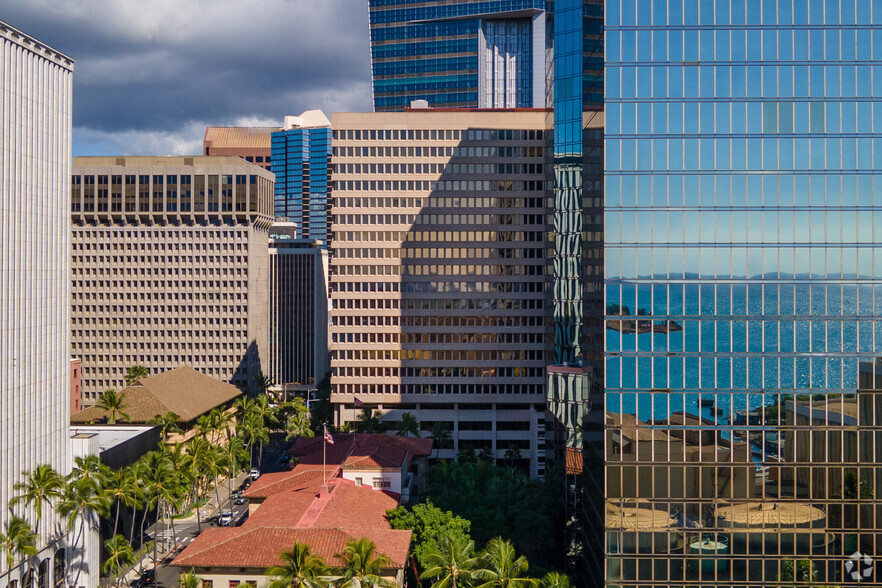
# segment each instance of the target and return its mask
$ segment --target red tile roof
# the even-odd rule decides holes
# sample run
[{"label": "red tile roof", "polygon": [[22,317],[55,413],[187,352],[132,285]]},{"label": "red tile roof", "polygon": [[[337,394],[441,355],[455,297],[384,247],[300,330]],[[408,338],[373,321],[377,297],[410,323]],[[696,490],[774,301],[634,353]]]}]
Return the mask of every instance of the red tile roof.
[{"label": "red tile roof", "polygon": [[308,490],[315,494],[322,482],[322,470],[321,465],[317,468],[310,466],[303,466],[299,465],[292,470],[287,472],[269,473],[261,476],[242,494],[248,498],[266,498],[281,492],[290,491]]},{"label": "red tile roof", "polygon": [[[341,465],[345,468],[354,469],[380,469],[401,468],[406,458],[408,467],[414,456],[430,456],[432,448],[432,439],[376,434],[339,434],[333,436],[335,444],[326,446],[325,460],[327,464]],[[299,464],[309,465],[322,463],[322,437],[300,438],[289,451],[292,456],[299,457]]]},{"label": "red tile roof", "polygon": [[263,568],[282,564],[278,554],[298,542],[308,544],[313,554],[321,556],[329,565],[339,565],[343,563],[336,555],[344,550],[347,541],[366,537],[375,543],[378,552],[387,555],[392,561],[395,567],[400,568],[405,565],[412,532],[400,530],[321,528],[302,529],[274,527],[242,527],[234,528],[207,528],[171,563],[176,567]]},{"label": "red tile roof", "polygon": [[581,474],[583,470],[583,454],[581,449],[571,448],[567,448],[565,458],[565,468],[566,474]]}]

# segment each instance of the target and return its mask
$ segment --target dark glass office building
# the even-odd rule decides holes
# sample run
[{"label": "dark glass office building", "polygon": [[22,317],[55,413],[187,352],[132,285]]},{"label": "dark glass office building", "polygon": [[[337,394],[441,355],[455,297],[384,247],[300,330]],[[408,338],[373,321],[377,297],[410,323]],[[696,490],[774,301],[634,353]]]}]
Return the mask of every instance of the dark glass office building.
[{"label": "dark glass office building", "polygon": [[746,586],[839,585],[861,580],[865,586],[878,580],[872,562],[879,561],[882,479],[876,452],[882,438],[877,390],[882,322],[882,257],[877,247],[882,201],[882,64],[882,3],[868,0],[607,0],[605,10],[605,319],[606,583],[617,586]]},{"label": "dark glass office building", "polygon": [[329,121],[320,110],[311,110],[297,116],[286,116],[284,127],[280,130],[272,133],[272,171],[276,177],[274,205],[276,219],[284,218],[297,225],[297,239],[320,240],[326,248],[329,235],[328,226],[328,188],[332,133]]},{"label": "dark glass office building", "polygon": [[550,79],[551,50],[545,11],[546,0],[463,0],[452,2],[427,2],[412,0],[369,0],[374,106],[376,111],[395,111],[410,106],[411,100],[426,100],[431,107],[508,108],[546,107],[550,99],[546,92]]}]

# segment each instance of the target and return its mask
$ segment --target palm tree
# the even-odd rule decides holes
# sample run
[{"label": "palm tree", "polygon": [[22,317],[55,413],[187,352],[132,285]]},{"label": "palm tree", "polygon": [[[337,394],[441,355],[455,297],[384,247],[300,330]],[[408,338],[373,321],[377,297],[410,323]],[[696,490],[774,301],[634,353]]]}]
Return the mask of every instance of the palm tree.
[{"label": "palm tree", "polygon": [[398,436],[405,436],[412,435],[419,438],[419,423],[413,415],[409,412],[403,412],[401,416],[401,420],[395,424]]},{"label": "palm tree", "polygon": [[187,446],[187,452],[190,457],[191,477],[194,481],[193,485],[194,501],[196,507],[197,521],[197,528],[201,533],[201,517],[200,500],[205,479],[211,476],[211,471],[208,463],[212,447],[204,437],[196,437],[191,439]]},{"label": "palm tree", "polygon": [[254,384],[258,394],[266,395],[268,391],[272,388],[274,384],[272,380],[261,372],[257,372],[259,373],[254,377]]},{"label": "palm tree", "polygon": [[141,492],[137,477],[132,467],[126,467],[115,470],[109,470],[105,476],[103,482],[103,488],[108,494],[112,504],[116,504],[113,531],[113,535],[117,534],[120,512],[121,509],[124,505],[131,508],[136,508],[140,503],[140,496]]},{"label": "palm tree", "polygon": [[289,441],[297,437],[313,437],[315,434],[311,427],[311,419],[308,411],[304,407],[304,410],[296,410],[287,417],[286,424],[286,430],[287,434],[285,440]]},{"label": "palm tree", "polygon": [[570,588],[571,585],[569,577],[565,574],[558,572],[548,572],[540,581],[541,588]]},{"label": "palm tree", "polygon": [[45,502],[52,508],[52,500],[62,497],[64,482],[62,477],[51,465],[43,464],[38,466],[33,470],[25,474],[25,481],[14,484],[14,490],[21,493],[12,498],[9,502],[9,506],[13,507],[22,502],[29,506],[33,507],[37,520],[36,534],[40,532],[39,526],[42,518],[42,507]]},{"label": "palm tree", "polygon": [[201,579],[196,575],[194,570],[192,569],[188,572],[180,575],[180,588],[200,588],[201,583]]},{"label": "palm tree", "polygon": [[310,553],[310,547],[303,543],[295,543],[292,548],[281,552],[279,556],[284,564],[273,566],[267,569],[266,575],[272,578],[268,588],[319,588],[327,584],[323,577],[327,575],[328,569],[327,565],[321,557]]},{"label": "palm tree", "polygon": [[338,569],[341,582],[336,588],[371,588],[377,586],[384,588],[391,588],[395,586],[394,582],[380,575],[383,569],[391,566],[391,560],[384,554],[377,555],[375,543],[366,538],[355,540],[350,540],[346,545],[343,553],[335,555],[345,563]]},{"label": "palm tree", "polygon": [[356,430],[361,433],[377,433],[382,432],[383,426],[381,419],[382,414],[378,411],[375,413],[373,408],[369,407],[364,407],[361,413],[357,414],[356,426]]},{"label": "palm tree", "polygon": [[226,458],[222,464],[225,468],[225,473],[227,477],[228,492],[232,492],[231,482],[237,476],[241,469],[241,465],[248,459],[248,453],[245,447],[244,441],[239,437],[233,437],[228,440]]},{"label": "palm tree", "polygon": [[122,578],[122,570],[135,563],[134,553],[131,544],[121,535],[115,535],[110,539],[105,541],[104,546],[108,556],[102,568],[106,575],[112,571],[116,577],[114,584],[118,587]]},{"label": "palm tree", "polygon": [[424,553],[425,571],[420,575],[420,579],[427,579],[438,578],[432,583],[432,588],[458,588],[458,586],[469,586],[475,581],[475,570],[479,568],[479,559],[474,556],[474,542],[452,534],[445,534],[438,541],[437,549]]},{"label": "palm tree", "polygon": [[136,381],[149,376],[149,371],[145,366],[137,365],[128,367],[124,379],[126,386],[132,386]]},{"label": "palm tree", "polygon": [[100,395],[98,400],[94,406],[107,412],[107,424],[114,425],[118,416],[123,418],[124,420],[129,421],[130,417],[124,410],[127,406],[125,402],[125,393],[118,393],[113,389],[109,389]]},{"label": "palm tree", "polygon": [[529,565],[527,560],[524,556],[516,557],[515,549],[510,541],[504,540],[499,536],[488,541],[480,557],[481,569],[476,572],[477,578],[483,582],[476,585],[475,588],[534,588],[538,585],[536,579],[524,577]]},{"label": "palm tree", "polygon": [[[72,545],[75,549],[83,540],[87,530],[98,529],[98,517],[106,515],[109,511],[109,500],[107,494],[101,491],[100,480],[99,476],[77,476],[75,469],[67,481],[62,499],[58,505],[58,512],[63,516],[67,517],[67,529],[72,532],[76,526],[77,520],[79,520],[79,529],[74,536]],[[79,566],[73,585],[78,585],[78,579],[83,566]]]},{"label": "palm tree", "polygon": [[437,421],[432,424],[431,436],[433,440],[433,448],[436,452],[436,458],[440,449],[447,449],[452,447],[452,434],[450,428],[442,421]]},{"label": "palm tree", "polygon": [[159,426],[161,430],[161,438],[164,444],[168,444],[169,440],[168,435],[171,433],[180,433],[181,429],[178,423],[182,420],[180,416],[172,411],[167,411],[164,416],[156,415],[147,423],[154,425]]},{"label": "palm tree", "polygon": [[[146,491],[156,498],[158,517],[163,521],[170,511],[178,504],[180,488],[179,477],[167,455],[157,451],[151,451],[145,455],[145,469],[143,473],[145,477]],[[154,561],[157,561],[157,536],[154,540]],[[175,536],[173,516],[171,519],[172,535]]]},{"label": "palm tree", "polygon": [[38,552],[36,545],[37,535],[32,530],[28,522],[21,517],[13,516],[7,521],[4,531],[0,533],[0,547],[6,554],[6,558],[7,568],[11,569],[15,563],[17,556],[35,556]]}]

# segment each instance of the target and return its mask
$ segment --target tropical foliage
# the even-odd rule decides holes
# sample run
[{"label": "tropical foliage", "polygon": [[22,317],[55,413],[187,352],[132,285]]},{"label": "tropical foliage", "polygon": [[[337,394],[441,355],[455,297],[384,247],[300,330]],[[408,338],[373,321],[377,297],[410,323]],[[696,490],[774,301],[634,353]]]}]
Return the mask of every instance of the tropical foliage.
[{"label": "tropical foliage", "polygon": [[561,556],[565,549],[555,543],[556,516],[563,511],[560,494],[552,479],[546,482],[532,480],[517,469],[497,466],[487,459],[477,459],[472,462],[460,463],[444,460],[430,467],[427,498],[441,510],[448,511],[471,522],[470,532],[476,543],[483,544],[497,536],[509,539],[518,550],[541,567],[554,568],[562,565]]},{"label": "tropical foliage", "polygon": [[139,365],[129,366],[126,372],[124,379],[126,386],[130,386],[140,379],[145,378],[149,376],[149,371],[145,366]]},{"label": "tropical foliage", "polygon": [[425,503],[416,505],[411,508],[401,507],[387,512],[387,517],[393,529],[404,529],[413,531],[412,546],[412,553],[420,567],[425,569],[435,564],[429,562],[427,558],[429,554],[437,553],[442,540],[446,540],[450,537],[456,537],[466,542],[470,541],[469,533],[471,525],[470,521],[438,508],[430,500]]},{"label": "tropical foliage", "polygon": [[113,389],[108,389],[99,396],[95,406],[107,412],[107,424],[114,425],[119,417],[129,422],[130,416],[124,410],[127,406],[125,399],[125,392],[118,393]]},{"label": "tropical foliage", "polygon": [[309,545],[301,543],[295,543],[292,548],[281,552],[279,557],[284,564],[268,568],[266,575],[272,579],[269,588],[320,588],[326,584],[326,578],[329,572],[327,564],[321,557],[311,554]]}]

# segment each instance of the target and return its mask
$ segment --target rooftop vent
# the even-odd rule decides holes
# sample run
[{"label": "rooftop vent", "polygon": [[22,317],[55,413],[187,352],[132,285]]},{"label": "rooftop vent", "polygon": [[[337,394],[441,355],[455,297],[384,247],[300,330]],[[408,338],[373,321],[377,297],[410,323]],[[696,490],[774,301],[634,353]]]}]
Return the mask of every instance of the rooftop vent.
[{"label": "rooftop vent", "polygon": [[428,109],[429,107],[428,101],[423,99],[415,100],[411,101],[411,109]]}]

